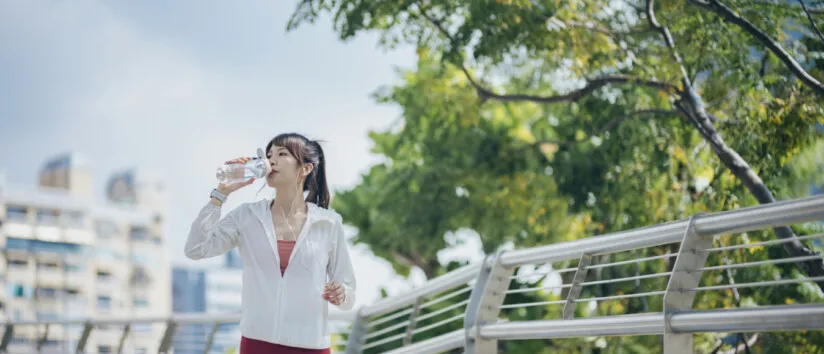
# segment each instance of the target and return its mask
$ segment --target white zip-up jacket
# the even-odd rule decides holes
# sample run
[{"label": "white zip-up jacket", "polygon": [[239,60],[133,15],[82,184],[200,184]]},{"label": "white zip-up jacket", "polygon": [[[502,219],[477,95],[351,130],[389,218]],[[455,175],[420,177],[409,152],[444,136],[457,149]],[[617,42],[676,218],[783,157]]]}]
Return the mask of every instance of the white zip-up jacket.
[{"label": "white zip-up jacket", "polygon": [[324,287],[330,281],[338,281],[345,290],[345,301],[337,307],[342,310],[349,310],[354,306],[356,284],[349,254],[344,239],[341,215],[308,202],[307,220],[299,236],[284,274],[280,273],[280,264],[273,222],[269,207],[271,200],[266,199],[256,202],[242,204],[221,219],[221,208],[210,203],[203,207],[191,227],[185,247],[185,256],[194,260],[222,255],[237,246],[241,255],[243,270],[241,334],[245,337],[283,345],[311,349],[324,349],[330,347],[330,335],[328,327],[328,302],[322,298]]}]

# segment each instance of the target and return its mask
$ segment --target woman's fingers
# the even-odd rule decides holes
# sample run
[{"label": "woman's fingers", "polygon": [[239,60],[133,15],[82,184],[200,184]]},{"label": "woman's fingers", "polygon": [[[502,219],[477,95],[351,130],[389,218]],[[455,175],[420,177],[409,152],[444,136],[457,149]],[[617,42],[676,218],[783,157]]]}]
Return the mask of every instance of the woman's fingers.
[{"label": "woman's fingers", "polygon": [[344,288],[337,282],[327,283],[324,289],[323,296],[324,299],[335,305],[339,305],[343,302],[345,294]]},{"label": "woman's fingers", "polygon": [[237,158],[229,160],[226,161],[225,164],[244,164],[252,159],[249,157],[240,157],[238,158]]}]

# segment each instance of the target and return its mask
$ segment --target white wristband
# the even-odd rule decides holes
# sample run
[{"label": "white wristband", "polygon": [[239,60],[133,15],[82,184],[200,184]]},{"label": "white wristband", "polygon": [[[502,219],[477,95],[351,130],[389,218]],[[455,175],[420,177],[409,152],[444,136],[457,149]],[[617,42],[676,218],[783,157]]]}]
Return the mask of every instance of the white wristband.
[{"label": "white wristband", "polygon": [[213,189],[210,195],[210,197],[212,197],[218,199],[221,203],[225,203],[227,196],[219,192],[215,189]]}]

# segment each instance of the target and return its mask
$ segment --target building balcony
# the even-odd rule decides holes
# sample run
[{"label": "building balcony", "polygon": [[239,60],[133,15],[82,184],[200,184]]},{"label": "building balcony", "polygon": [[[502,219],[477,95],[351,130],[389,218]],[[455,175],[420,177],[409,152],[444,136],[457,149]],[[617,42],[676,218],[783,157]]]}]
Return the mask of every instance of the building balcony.
[{"label": "building balcony", "polygon": [[34,227],[28,223],[24,223],[12,220],[7,220],[3,227],[7,235],[13,235],[14,237],[21,238],[30,239],[34,238]]},{"label": "building balcony", "polygon": [[65,230],[64,234],[65,238],[65,241],[70,243],[85,244],[93,244],[95,239],[94,233],[92,231],[84,229],[69,228]]},{"label": "building balcony", "polygon": [[57,242],[62,241],[63,235],[63,231],[60,227],[56,226],[39,225],[34,227],[34,234],[35,238],[39,240],[53,242]]}]

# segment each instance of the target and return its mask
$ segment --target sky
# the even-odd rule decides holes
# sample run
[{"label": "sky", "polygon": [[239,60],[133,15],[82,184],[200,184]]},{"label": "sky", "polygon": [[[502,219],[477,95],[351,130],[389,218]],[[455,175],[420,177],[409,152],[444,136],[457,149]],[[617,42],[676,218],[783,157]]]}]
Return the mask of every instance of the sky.
[{"label": "sky", "polygon": [[[397,68],[411,68],[416,57],[410,47],[386,52],[376,47],[376,35],[364,35],[345,43],[338,39],[328,18],[287,33],[284,27],[297,2],[249,0],[242,6],[226,1],[132,1],[45,0],[41,1],[0,1],[0,143],[0,170],[11,185],[34,187],[43,160],[68,151],[83,154],[92,164],[96,191],[100,196],[109,174],[129,168],[160,176],[168,189],[168,256],[173,264],[194,267],[215,266],[219,260],[193,262],[185,258],[182,251],[189,225],[215,185],[214,170],[223,160],[251,154],[279,132],[294,131],[325,142],[329,183],[334,191],[354,186],[369,167],[381,158],[370,153],[369,131],[386,129],[401,115],[398,107],[377,105],[369,95],[380,87],[398,82]],[[376,300],[379,286],[388,286],[394,294],[422,281],[419,271],[408,281],[393,275],[387,262],[372,256],[366,245],[351,248],[359,284],[357,306]],[[479,259],[480,245],[471,239],[454,241],[457,248],[443,252],[442,257]],[[256,198],[257,184],[232,195],[226,210]]]}]

